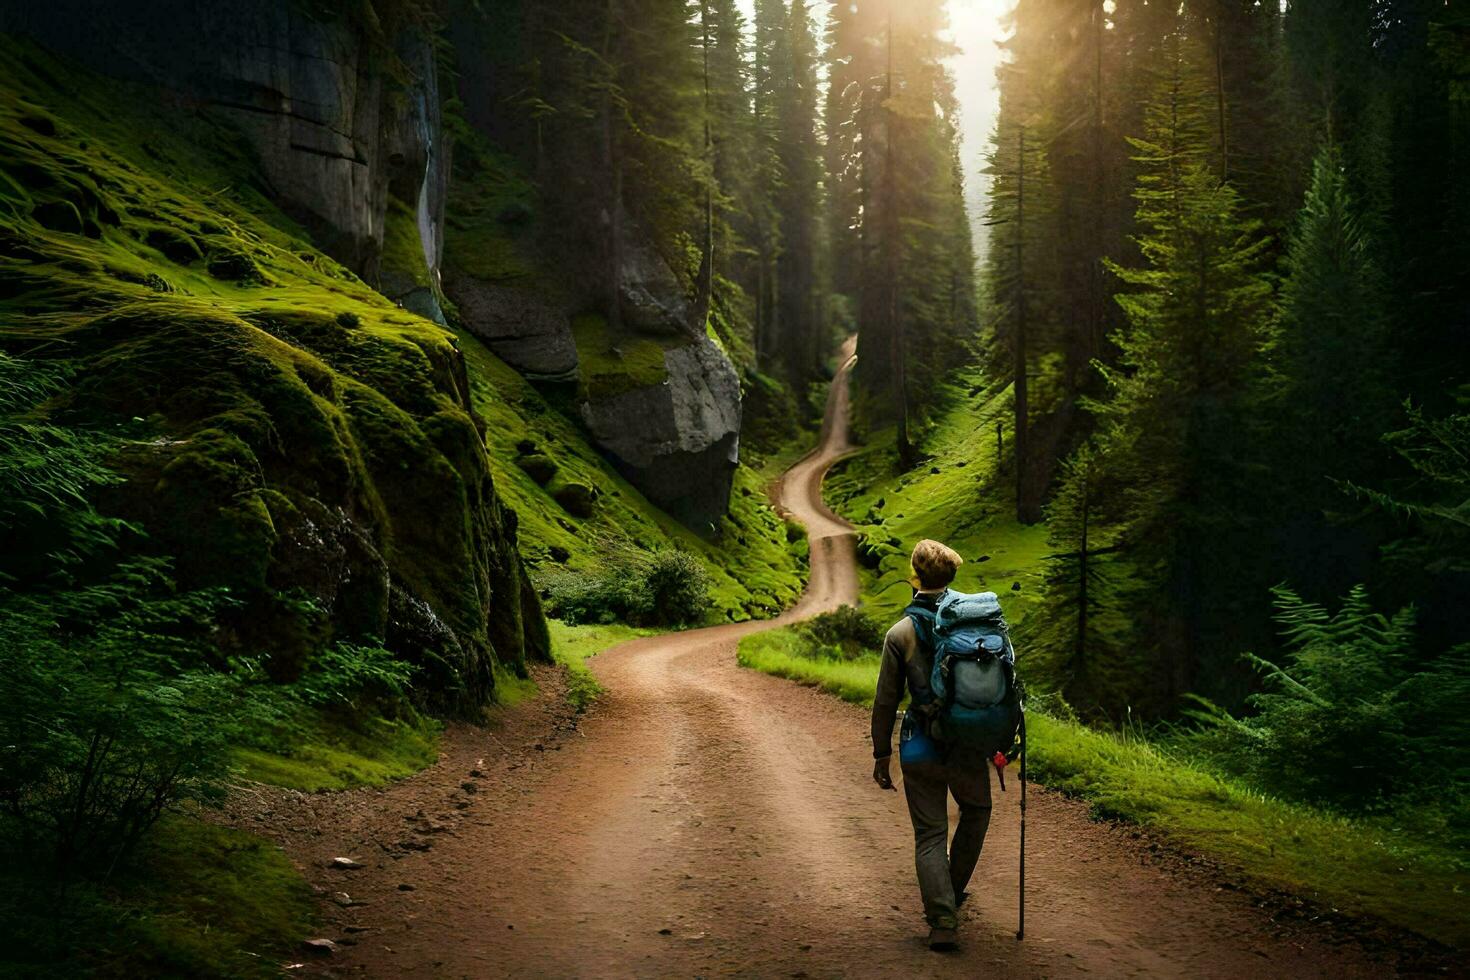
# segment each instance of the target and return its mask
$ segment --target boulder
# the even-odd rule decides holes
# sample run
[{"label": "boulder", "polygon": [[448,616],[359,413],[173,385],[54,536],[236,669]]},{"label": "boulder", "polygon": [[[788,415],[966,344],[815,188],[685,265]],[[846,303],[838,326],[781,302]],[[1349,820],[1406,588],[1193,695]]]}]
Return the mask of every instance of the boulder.
[{"label": "boulder", "polygon": [[579,482],[570,481],[562,482],[559,481],[548,488],[556,502],[570,515],[584,519],[593,516],[595,510],[596,490]]},{"label": "boulder", "polygon": [[585,425],[622,474],[656,504],[697,531],[709,530],[728,510],[731,480],[738,462],[741,398],[738,377],[726,355],[710,340],[702,337],[664,352],[667,377],[662,383],[623,391],[604,398],[589,398],[579,406]]},{"label": "boulder", "polygon": [[645,238],[630,231],[623,239],[619,286],[620,312],[624,326],[648,334],[674,335],[691,332],[692,304],[684,286],[669,266]]},{"label": "boulder", "polygon": [[335,257],[370,282],[377,283],[389,186],[406,202],[417,207],[428,269],[438,269],[449,155],[440,134],[439,98],[432,40],[420,31],[399,30],[393,51],[403,70],[395,73],[355,16],[321,17],[293,0],[265,0],[244,4],[202,4],[189,0],[152,0],[144,17],[135,5],[102,0],[55,0],[45,4],[0,4],[0,32],[26,35],[102,74],[164,87],[227,118],[243,133],[260,165],[269,192]]},{"label": "boulder", "polygon": [[445,272],[445,290],[456,304],[465,327],[486,343],[495,354],[531,380],[561,381],[574,380],[579,364],[569,314],[550,300],[528,290],[490,283],[460,271],[452,265]]},{"label": "boulder", "polygon": [[556,475],[559,468],[558,464],[548,456],[541,454],[532,454],[518,457],[515,462],[540,486],[546,487]]}]

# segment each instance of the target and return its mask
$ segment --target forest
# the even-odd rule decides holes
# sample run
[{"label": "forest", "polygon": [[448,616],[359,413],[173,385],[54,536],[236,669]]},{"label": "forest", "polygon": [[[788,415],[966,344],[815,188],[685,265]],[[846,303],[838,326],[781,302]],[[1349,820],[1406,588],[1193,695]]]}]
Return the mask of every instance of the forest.
[{"label": "forest", "polygon": [[[660,641],[674,659],[726,626],[746,631],[726,660],[871,704],[883,631],[909,601],[909,549],[923,536],[950,542],[966,559],[955,587],[998,592],[1013,626],[1041,781],[1097,817],[1138,824],[1255,882],[1386,931],[1398,968],[1449,962],[1470,936],[1459,898],[1470,870],[1470,242],[1470,14],[1437,0],[1022,0],[994,5],[995,36],[959,32],[961,0],[270,0],[248,7],[154,0],[129,13],[100,0],[0,9],[0,712],[0,845],[13,859],[0,881],[0,968],[110,975],[263,975],[357,907],[318,881],[324,853],[282,814],[362,793],[412,793],[452,758],[516,787],[497,737],[531,706],[563,698],[573,727],[617,716],[629,657]],[[835,560],[787,491],[813,453],[826,508],[854,534],[855,595],[805,606]],[[978,170],[969,165],[976,94],[956,89],[961,53],[998,44],[997,114]],[[684,732],[712,695],[668,706]],[[402,867],[430,848],[379,844]],[[510,842],[521,798],[494,810]],[[849,407],[835,447],[829,402]]]}]

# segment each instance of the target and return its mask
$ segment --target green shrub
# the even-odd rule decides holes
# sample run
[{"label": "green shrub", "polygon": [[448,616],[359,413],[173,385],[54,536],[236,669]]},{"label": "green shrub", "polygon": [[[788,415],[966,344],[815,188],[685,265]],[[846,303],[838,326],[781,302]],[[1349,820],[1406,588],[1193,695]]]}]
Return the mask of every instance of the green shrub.
[{"label": "green shrub", "polygon": [[1248,699],[1257,715],[1237,720],[1205,701],[1193,716],[1207,725],[1201,733],[1183,737],[1222,766],[1281,796],[1357,811],[1373,810],[1395,799],[1427,794],[1463,796],[1468,776],[1464,761],[1470,757],[1470,721],[1463,709],[1470,700],[1470,644],[1434,656],[1415,649],[1413,609],[1405,608],[1391,618],[1373,612],[1365,588],[1357,585],[1334,614],[1282,587],[1275,588],[1278,621],[1286,638],[1286,654],[1280,665],[1248,654],[1268,688]]},{"label": "green shrub", "polygon": [[0,726],[0,808],[8,819],[10,840],[28,853],[51,853],[60,875],[81,867],[109,872],[130,854],[153,824],[166,812],[187,800],[210,801],[223,794],[231,743],[250,727],[271,721],[276,711],[268,700],[250,693],[236,672],[215,670],[202,663],[203,648],[193,624],[211,619],[216,596],[160,594],[165,582],[158,567],[140,563],[121,567],[114,581],[40,599],[5,590],[0,600]]},{"label": "green shrub", "polygon": [[701,622],[710,606],[708,573],[700,560],[685,551],[667,550],[648,555],[621,554],[611,559],[607,566],[595,573],[557,573],[547,580],[545,594],[547,614],[572,625],[624,623],[636,626],[683,626]]},{"label": "green shrub", "polygon": [[850,605],[843,605],[831,612],[825,613],[797,625],[794,630],[804,639],[810,653],[850,660],[880,651],[885,631],[881,624],[871,616]]},{"label": "green shrub", "polygon": [[655,553],[642,567],[642,585],[649,607],[650,622],[634,625],[688,625],[701,621],[709,608],[709,578],[701,561],[686,551],[669,550]]}]

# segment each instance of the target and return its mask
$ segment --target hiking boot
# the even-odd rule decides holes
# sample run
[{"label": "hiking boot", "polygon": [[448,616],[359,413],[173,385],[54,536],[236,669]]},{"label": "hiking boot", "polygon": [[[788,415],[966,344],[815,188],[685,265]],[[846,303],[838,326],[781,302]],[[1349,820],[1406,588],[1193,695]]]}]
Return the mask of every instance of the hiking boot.
[{"label": "hiking boot", "polygon": [[955,928],[943,926],[933,926],[930,931],[927,942],[930,949],[936,951],[951,951],[957,949],[957,933]]}]

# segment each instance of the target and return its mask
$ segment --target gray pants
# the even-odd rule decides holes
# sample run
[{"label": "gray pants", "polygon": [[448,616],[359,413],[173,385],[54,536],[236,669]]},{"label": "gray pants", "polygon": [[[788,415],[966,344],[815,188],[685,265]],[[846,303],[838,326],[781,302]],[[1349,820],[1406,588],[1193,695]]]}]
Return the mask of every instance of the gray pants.
[{"label": "gray pants", "polygon": [[[954,928],[957,924],[956,898],[969,882],[980,854],[991,816],[990,764],[981,759],[952,759],[947,762],[903,766],[904,787],[915,836],[916,866],[925,915],[930,926]],[[961,814],[950,849],[946,850],[949,826],[947,795],[953,793]]]}]

